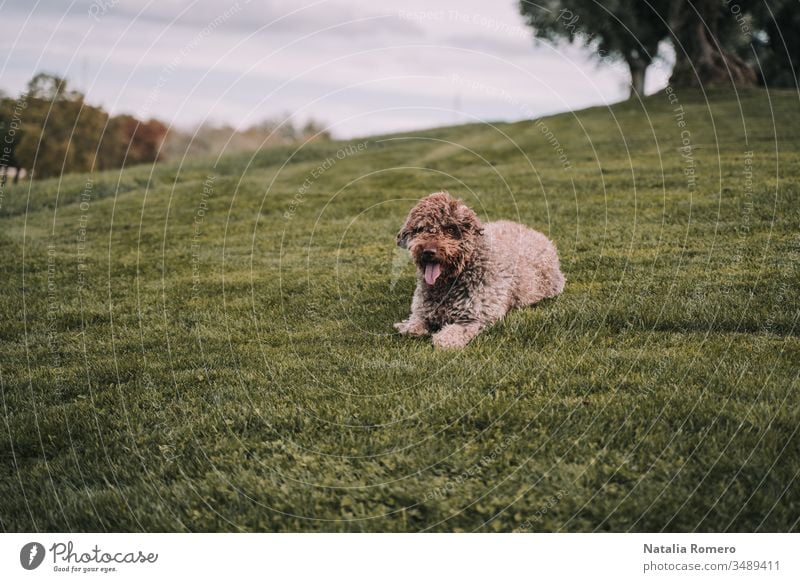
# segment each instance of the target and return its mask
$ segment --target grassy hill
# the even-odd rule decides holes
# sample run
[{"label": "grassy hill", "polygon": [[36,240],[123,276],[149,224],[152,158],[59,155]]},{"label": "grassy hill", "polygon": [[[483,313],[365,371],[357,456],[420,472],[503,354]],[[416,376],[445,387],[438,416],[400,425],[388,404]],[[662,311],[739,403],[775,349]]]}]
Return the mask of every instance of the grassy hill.
[{"label": "grassy hill", "polygon": [[[0,208],[2,426],[0,430],[0,524],[4,530],[653,531],[786,531],[800,528],[800,415],[798,411],[800,216],[800,110],[796,93],[753,90],[736,95],[678,91],[628,103],[513,124],[474,124],[415,133],[270,150],[247,156],[40,181],[5,190]],[[436,352],[429,342],[396,336],[391,325],[408,314],[414,270],[394,248],[394,236],[415,199],[442,187],[463,198],[485,219],[514,218],[542,231],[557,241],[568,283],[562,297],[513,314],[461,352]]]}]

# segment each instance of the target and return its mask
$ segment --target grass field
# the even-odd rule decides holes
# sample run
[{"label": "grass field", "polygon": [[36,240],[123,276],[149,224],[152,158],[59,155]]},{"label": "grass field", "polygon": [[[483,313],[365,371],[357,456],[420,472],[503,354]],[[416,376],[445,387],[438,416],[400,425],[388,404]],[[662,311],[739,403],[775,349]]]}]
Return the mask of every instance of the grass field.
[{"label": "grass field", "polygon": [[[244,531],[787,531],[800,529],[798,374],[800,367],[800,110],[796,93],[753,91],[703,94],[687,91],[515,124],[482,124],[261,152],[251,156],[65,177],[5,188],[0,211],[1,326],[0,524],[4,530]],[[394,248],[394,236],[415,199],[443,187],[465,199],[486,220],[509,217],[543,231],[557,242],[568,281],[563,296],[514,314],[459,352],[436,352],[428,342],[395,335],[391,324],[408,314],[414,270]]]}]

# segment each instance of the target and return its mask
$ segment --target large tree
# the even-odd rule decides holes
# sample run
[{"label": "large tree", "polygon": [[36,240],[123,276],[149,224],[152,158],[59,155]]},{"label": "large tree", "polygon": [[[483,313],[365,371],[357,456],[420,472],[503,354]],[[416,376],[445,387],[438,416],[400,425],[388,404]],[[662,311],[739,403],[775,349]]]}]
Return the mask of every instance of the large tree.
[{"label": "large tree", "polygon": [[757,14],[757,25],[760,30],[756,40],[760,66],[757,70],[760,83],[767,86],[796,88],[798,84],[798,76],[800,72],[800,3],[796,0],[787,0],[781,3],[773,0],[768,7],[764,6]]},{"label": "large tree", "polygon": [[700,86],[733,84],[737,86],[755,85],[756,80],[754,69],[741,49],[749,42],[748,29],[752,20],[751,9],[758,0],[738,0],[734,3],[726,0],[671,0],[667,15],[677,59],[669,82],[676,86]]},{"label": "large tree", "polygon": [[571,42],[580,42],[593,50],[600,59],[619,59],[627,64],[631,77],[631,96],[644,94],[646,70],[657,55],[659,42],[668,36],[667,22],[658,15],[656,9],[663,9],[664,0],[654,0],[650,3],[640,0],[611,0],[600,2],[593,0],[550,0],[531,2],[527,0],[520,0],[520,11],[534,31],[535,36],[553,41],[565,39]]},{"label": "large tree", "polygon": [[[542,0],[535,2],[520,0],[520,10],[538,37],[553,40],[563,39],[580,42],[593,49],[600,58],[615,57],[627,62],[631,75],[632,95],[643,91],[646,67],[652,62],[660,41],[671,40],[675,50],[676,60],[669,84],[681,87],[724,85],[746,86],[755,84],[759,77],[763,83],[795,86],[799,59],[796,29],[800,21],[800,5],[797,0]],[[756,75],[755,52],[762,56],[764,72]]]}]

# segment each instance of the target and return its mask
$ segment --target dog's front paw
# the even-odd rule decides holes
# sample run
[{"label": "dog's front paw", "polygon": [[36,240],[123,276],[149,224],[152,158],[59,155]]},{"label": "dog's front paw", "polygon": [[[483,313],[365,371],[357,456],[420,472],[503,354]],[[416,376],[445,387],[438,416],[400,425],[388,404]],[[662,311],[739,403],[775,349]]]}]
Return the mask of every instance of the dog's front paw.
[{"label": "dog's front paw", "polygon": [[423,322],[414,320],[406,320],[406,321],[395,323],[394,327],[399,333],[407,335],[418,336],[423,336],[428,334],[428,331]]},{"label": "dog's front paw", "polygon": [[433,345],[437,348],[442,349],[459,349],[465,347],[474,336],[471,329],[456,325],[449,325],[444,328],[432,336]]}]

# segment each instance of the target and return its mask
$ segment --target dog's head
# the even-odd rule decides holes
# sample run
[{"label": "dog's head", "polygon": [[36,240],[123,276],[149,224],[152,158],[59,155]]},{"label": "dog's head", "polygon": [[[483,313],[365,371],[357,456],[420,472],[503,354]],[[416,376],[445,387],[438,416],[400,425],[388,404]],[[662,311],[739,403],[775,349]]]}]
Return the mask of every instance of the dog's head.
[{"label": "dog's head", "polygon": [[427,285],[433,286],[439,281],[451,279],[462,272],[483,234],[483,228],[476,214],[461,201],[454,198],[446,191],[432,194],[421,200],[409,213],[404,225],[397,235],[397,245],[409,250]]}]

